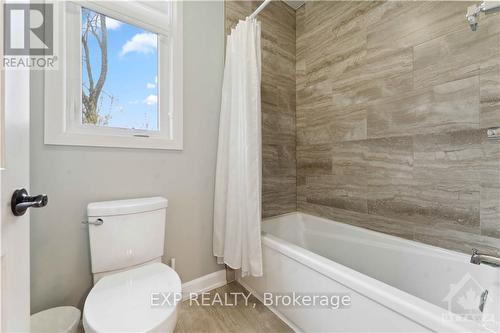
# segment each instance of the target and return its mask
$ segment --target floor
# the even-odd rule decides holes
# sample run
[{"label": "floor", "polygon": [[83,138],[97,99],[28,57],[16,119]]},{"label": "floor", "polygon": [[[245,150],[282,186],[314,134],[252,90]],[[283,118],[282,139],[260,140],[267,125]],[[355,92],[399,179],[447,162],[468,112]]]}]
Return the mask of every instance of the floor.
[{"label": "floor", "polygon": [[[177,325],[174,333],[223,333],[236,332],[240,333],[251,332],[294,332],[288,326],[252,295],[248,297],[249,293],[240,285],[236,281],[212,291],[207,295],[205,299],[198,298],[198,301],[184,301],[181,306]],[[224,301],[227,298],[227,305],[220,305],[219,300]],[[235,302],[234,295],[238,295]],[[245,302],[245,297],[249,300]],[[213,304],[208,306],[205,304]]]}]

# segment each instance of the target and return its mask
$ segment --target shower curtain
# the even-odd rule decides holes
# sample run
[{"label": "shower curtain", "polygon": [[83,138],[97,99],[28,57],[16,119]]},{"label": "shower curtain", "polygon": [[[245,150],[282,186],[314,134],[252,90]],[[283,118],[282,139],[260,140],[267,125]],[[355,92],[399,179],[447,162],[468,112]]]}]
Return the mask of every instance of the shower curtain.
[{"label": "shower curtain", "polygon": [[253,19],[248,18],[244,21],[240,21],[227,38],[219,130],[214,207],[214,219],[213,250],[218,262],[223,263],[234,269],[241,269],[242,275],[262,276],[261,225],[261,100],[260,92],[261,86],[261,66],[260,23]]}]

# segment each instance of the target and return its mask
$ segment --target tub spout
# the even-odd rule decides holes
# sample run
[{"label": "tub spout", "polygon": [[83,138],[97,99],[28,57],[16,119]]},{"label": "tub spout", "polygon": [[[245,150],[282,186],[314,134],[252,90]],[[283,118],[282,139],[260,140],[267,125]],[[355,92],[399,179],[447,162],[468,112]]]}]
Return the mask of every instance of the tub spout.
[{"label": "tub spout", "polygon": [[473,249],[472,251],[472,255],[470,261],[471,263],[476,264],[478,265],[482,263],[491,266],[496,267],[500,267],[500,258],[491,255],[483,254],[479,253],[477,249]]}]

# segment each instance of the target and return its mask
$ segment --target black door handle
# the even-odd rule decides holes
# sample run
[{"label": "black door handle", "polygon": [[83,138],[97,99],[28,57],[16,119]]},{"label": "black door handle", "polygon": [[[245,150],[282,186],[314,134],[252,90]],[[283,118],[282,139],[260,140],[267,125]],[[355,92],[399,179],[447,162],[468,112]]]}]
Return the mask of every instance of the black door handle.
[{"label": "black door handle", "polygon": [[35,196],[29,196],[25,188],[15,190],[12,196],[11,203],[11,210],[15,216],[20,216],[24,215],[27,209],[31,207],[37,208],[41,207],[45,207],[48,203],[48,196],[43,194]]}]

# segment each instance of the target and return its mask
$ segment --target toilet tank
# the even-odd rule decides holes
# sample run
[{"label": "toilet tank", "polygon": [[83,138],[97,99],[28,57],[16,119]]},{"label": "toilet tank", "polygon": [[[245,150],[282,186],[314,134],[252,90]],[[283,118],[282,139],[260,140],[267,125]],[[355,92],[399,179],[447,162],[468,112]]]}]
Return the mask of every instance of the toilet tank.
[{"label": "toilet tank", "polygon": [[[166,216],[167,199],[160,197],[144,198],[90,203],[87,207],[87,213],[89,221],[89,232],[92,270],[93,274],[125,269],[132,266],[138,265],[163,257]],[[91,224],[99,219],[103,220],[101,225]]]}]

